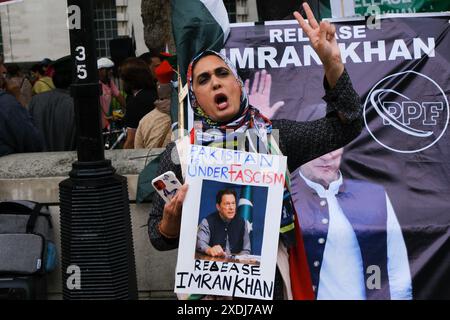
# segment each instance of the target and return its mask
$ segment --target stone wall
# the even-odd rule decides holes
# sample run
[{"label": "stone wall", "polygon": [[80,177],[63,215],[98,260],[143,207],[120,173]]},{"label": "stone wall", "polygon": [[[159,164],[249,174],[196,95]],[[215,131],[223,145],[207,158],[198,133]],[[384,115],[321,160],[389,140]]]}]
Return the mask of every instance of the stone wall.
[{"label": "stone wall", "polygon": [[[111,160],[118,174],[125,176],[128,181],[129,196],[137,275],[139,295],[140,299],[171,299],[175,297],[173,291],[175,268],[177,251],[159,252],[154,249],[150,243],[147,233],[147,225],[148,213],[151,207],[151,203],[137,204],[135,200],[138,175],[145,165],[147,154],[158,154],[162,149],[150,151],[146,150],[115,150],[106,152],[106,158]],[[0,201],[11,200],[30,200],[40,202],[49,205],[52,215],[59,256],[60,254],[59,200],[58,183],[67,178],[73,162],[76,161],[76,152],[55,152],[46,153],[18,154],[0,157]],[[50,275],[48,282],[49,299],[62,299],[62,276],[61,269],[59,268]]]}]

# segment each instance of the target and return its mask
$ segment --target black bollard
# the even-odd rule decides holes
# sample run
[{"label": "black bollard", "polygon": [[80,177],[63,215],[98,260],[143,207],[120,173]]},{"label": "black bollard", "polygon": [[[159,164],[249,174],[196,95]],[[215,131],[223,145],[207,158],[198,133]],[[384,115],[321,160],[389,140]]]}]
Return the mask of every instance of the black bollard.
[{"label": "black bollard", "polygon": [[68,0],[68,24],[70,36],[71,52],[74,67],[71,94],[74,100],[77,130],[77,151],[78,161],[74,163],[68,178],[60,183],[61,242],[63,299],[137,299],[137,285],[127,183],[126,178],[116,174],[110,160],[105,160],[101,126],[101,114],[99,100],[100,86],[98,82],[97,61],[95,46],[95,32],[93,16],[93,0]]}]

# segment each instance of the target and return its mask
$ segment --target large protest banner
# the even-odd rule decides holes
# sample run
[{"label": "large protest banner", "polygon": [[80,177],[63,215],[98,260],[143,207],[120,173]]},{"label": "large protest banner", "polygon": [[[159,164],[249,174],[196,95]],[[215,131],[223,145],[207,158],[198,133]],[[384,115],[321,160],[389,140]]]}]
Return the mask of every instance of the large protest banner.
[{"label": "large protest banner", "polygon": [[[351,178],[370,181],[383,185],[390,197],[405,238],[413,284],[413,297],[417,299],[426,298],[450,298],[450,204],[448,200],[450,195],[450,138],[447,130],[449,119],[450,67],[450,33],[449,14],[386,15],[367,27],[365,19],[342,19],[335,22],[343,60],[356,90],[360,94],[364,110],[365,126],[360,136],[345,148],[342,174]],[[269,95],[270,106],[282,106],[273,115],[273,119],[294,119],[300,121],[313,120],[325,115],[325,102],[320,98],[324,95],[323,84],[323,69],[306,36],[294,21],[274,21],[259,25],[250,24],[237,24],[232,27],[224,52],[242,71],[241,76],[250,81],[251,93]],[[258,91],[254,78],[261,79],[262,69],[271,75],[271,88]],[[263,107],[262,113],[271,113],[270,107]]]}]

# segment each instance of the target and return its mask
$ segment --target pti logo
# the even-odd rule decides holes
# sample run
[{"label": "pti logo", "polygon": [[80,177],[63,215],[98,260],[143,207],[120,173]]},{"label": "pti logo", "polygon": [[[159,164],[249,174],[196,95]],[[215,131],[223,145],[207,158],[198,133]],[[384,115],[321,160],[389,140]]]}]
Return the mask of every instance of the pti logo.
[{"label": "pti logo", "polygon": [[448,100],[442,88],[431,78],[423,74],[413,71],[405,71],[388,76],[381,80],[372,88],[367,97],[364,106],[364,119],[366,127],[371,135],[379,144],[392,151],[402,153],[413,153],[422,151],[434,145],[444,134],[448,125],[450,112]]}]

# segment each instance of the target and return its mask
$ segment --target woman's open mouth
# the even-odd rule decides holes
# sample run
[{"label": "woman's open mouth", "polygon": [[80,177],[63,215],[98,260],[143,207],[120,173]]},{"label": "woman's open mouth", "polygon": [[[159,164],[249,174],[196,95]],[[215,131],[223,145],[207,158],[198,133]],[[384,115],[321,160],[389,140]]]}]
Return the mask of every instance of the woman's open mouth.
[{"label": "woman's open mouth", "polygon": [[228,106],[228,98],[225,94],[221,93],[215,95],[214,100],[219,110],[223,110],[227,108]]}]

